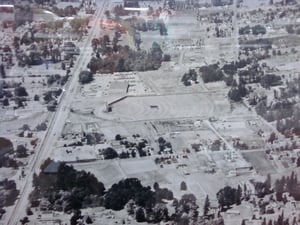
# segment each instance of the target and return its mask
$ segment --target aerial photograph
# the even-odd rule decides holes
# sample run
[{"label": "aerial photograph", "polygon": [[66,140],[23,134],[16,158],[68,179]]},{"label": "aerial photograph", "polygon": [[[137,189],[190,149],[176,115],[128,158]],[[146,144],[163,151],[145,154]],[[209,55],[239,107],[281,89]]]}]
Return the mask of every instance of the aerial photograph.
[{"label": "aerial photograph", "polygon": [[257,225],[300,225],[300,0],[0,0],[0,225]]}]

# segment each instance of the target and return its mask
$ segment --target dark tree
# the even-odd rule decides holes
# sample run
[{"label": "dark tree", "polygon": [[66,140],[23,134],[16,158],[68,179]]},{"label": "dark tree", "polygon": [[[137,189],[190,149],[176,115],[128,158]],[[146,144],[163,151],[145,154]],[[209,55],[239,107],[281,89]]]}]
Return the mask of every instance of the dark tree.
[{"label": "dark tree", "polygon": [[109,148],[106,148],[103,152],[104,159],[113,159],[118,157],[118,153],[112,148],[108,147]]},{"label": "dark tree", "polygon": [[187,190],[187,186],[185,182],[183,180],[180,185],[180,190],[184,191]]},{"label": "dark tree", "polygon": [[5,98],[3,101],[3,106],[9,106],[9,102],[8,98]]},{"label": "dark tree", "polygon": [[159,188],[159,185],[156,181],[153,186],[153,187],[156,192]]},{"label": "dark tree", "polygon": [[127,178],[129,179],[122,180],[118,183],[113,185],[112,186],[107,192],[105,196],[104,202],[104,206],[109,209],[118,210],[119,210],[123,209],[126,204],[127,204],[129,200],[134,200],[137,205],[143,207],[147,206],[148,207],[152,207],[154,204],[155,199],[154,194],[154,192],[152,192],[150,187],[143,187],[140,182],[137,178]]},{"label": "dark tree", "polygon": [[14,90],[14,92],[15,96],[20,97],[28,96],[28,94],[25,88],[20,86],[21,87],[16,87]]},{"label": "dark tree", "polygon": [[208,195],[207,195],[205,199],[203,211],[203,215],[206,216],[208,214],[210,207],[210,203]]},{"label": "dark tree", "polygon": [[136,221],[139,222],[145,222],[146,220],[144,211],[142,207],[139,207],[136,212]]},{"label": "dark tree", "polygon": [[0,67],[0,74],[2,78],[5,78],[6,76],[5,68],[3,64],[1,64]]},{"label": "dark tree", "polygon": [[92,220],[89,216],[87,217],[85,222],[87,223],[85,224],[92,224],[94,222]]},{"label": "dark tree", "polygon": [[266,188],[270,190],[271,188],[271,175],[269,174],[268,173],[267,178],[265,182]]},{"label": "dark tree", "polygon": [[236,191],[238,191],[234,188],[229,187],[231,186],[226,186],[217,193],[217,197],[219,205],[220,205],[221,209],[224,209],[224,207],[229,208],[229,206],[233,205],[235,202]]},{"label": "dark tree", "polygon": [[34,101],[39,101],[39,97],[36,93],[36,95],[34,95]]},{"label": "dark tree", "polygon": [[115,136],[115,140],[119,141],[122,140],[121,136],[122,135],[118,134]]},{"label": "dark tree", "polygon": [[282,201],[282,195],[284,191],[284,188],[285,180],[283,179],[279,180],[276,180],[275,184],[275,188],[276,196],[277,201]]},{"label": "dark tree", "polygon": [[36,130],[39,131],[43,131],[47,130],[47,125],[44,121],[43,123],[37,125]]},{"label": "dark tree", "polygon": [[298,157],[297,162],[297,167],[300,167],[300,157]]},{"label": "dark tree", "polygon": [[82,71],[81,73],[80,71],[79,78],[79,82],[82,84],[86,84],[91,82],[92,80],[93,82],[93,74],[91,72],[87,71]]},{"label": "dark tree", "polygon": [[22,158],[26,157],[28,156],[27,152],[27,148],[23,145],[18,145],[16,151],[17,157]]}]

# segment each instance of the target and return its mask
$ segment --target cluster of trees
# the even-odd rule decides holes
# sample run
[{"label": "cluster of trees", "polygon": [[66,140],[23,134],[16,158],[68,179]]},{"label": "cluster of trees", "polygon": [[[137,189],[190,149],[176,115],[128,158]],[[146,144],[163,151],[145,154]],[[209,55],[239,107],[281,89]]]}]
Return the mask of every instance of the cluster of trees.
[{"label": "cluster of trees", "polygon": [[284,117],[281,119],[277,119],[276,127],[278,131],[285,135],[287,137],[289,137],[293,135],[294,134],[298,136],[300,136],[300,128],[299,113],[299,109],[295,106],[293,106],[292,110],[291,108],[285,109],[286,111],[291,110],[292,112],[292,113],[289,118]]},{"label": "cluster of trees", "polygon": [[239,34],[241,35],[250,34],[252,32],[253,35],[263,34],[262,35],[266,34],[266,28],[264,26],[260,25],[256,25],[252,27],[251,27],[248,25],[239,29]]},{"label": "cluster of trees", "polygon": [[67,81],[69,77],[69,75],[63,76],[62,76],[58,74],[54,75],[50,75],[47,79],[47,83],[49,87],[50,86],[54,84],[55,82],[58,86],[59,85],[63,86]]},{"label": "cluster of trees", "polygon": [[87,217],[82,216],[81,211],[79,210],[74,210],[74,213],[70,220],[70,225],[78,225],[79,223],[88,224],[93,224],[93,222],[91,218],[92,217],[87,216]]},{"label": "cluster of trees", "polygon": [[1,78],[6,78],[6,74],[5,67],[2,63],[0,66],[0,74]]},{"label": "cluster of trees", "polygon": [[16,189],[16,185],[15,181],[6,179],[5,179],[1,181],[0,182],[0,186],[1,190],[5,190],[0,192],[0,200],[1,198],[0,205],[0,209],[2,209],[4,207],[12,206],[17,198],[17,197],[19,194],[19,190]]},{"label": "cluster of trees", "polygon": [[240,46],[242,50],[246,50],[251,51],[262,48],[266,50],[271,49],[272,49],[272,45],[273,41],[271,39],[267,38],[262,39],[260,38],[261,39],[251,40],[241,40]]},{"label": "cluster of trees", "polygon": [[24,7],[22,6],[18,6],[15,13],[15,22],[16,26],[18,26],[26,24],[27,22],[30,23],[33,21],[33,12],[31,8],[28,5]]},{"label": "cluster of trees", "polygon": [[[103,206],[107,209],[118,210],[126,209],[129,215],[133,216],[138,222],[158,223],[162,221],[173,221],[179,224],[188,225],[192,221],[198,224],[209,225],[198,221],[199,217],[198,206],[196,203],[196,197],[192,194],[184,194],[180,200],[174,199],[172,191],[165,188],[160,188],[158,182],[154,183],[153,188],[143,186],[137,178],[128,178],[120,181],[114,184],[106,192],[104,185],[100,182],[91,174],[84,171],[75,171],[72,166],[61,163],[58,168],[57,173],[45,173],[46,169],[54,161],[47,159],[41,166],[42,172],[38,175],[34,174],[33,179],[33,183],[34,189],[30,196],[31,207],[35,207],[39,206],[46,210],[53,210],[69,212],[72,210],[75,212],[71,219],[71,224],[76,224],[77,219],[82,219],[79,209],[87,207]],[[210,206],[209,200],[207,195],[204,205],[204,216],[208,215]],[[165,200],[169,201],[173,200],[172,206],[175,212],[170,216]],[[222,219],[217,219],[219,220],[209,224],[220,225],[224,225]],[[90,220],[84,222],[88,223],[93,222]]]},{"label": "cluster of trees", "polygon": [[[9,106],[10,104],[10,100],[14,100],[16,105],[15,109],[23,107],[27,104],[26,103],[28,95],[26,88],[21,86],[21,83],[17,83],[7,84],[6,82],[2,82],[4,83],[0,84],[0,98],[3,106]],[[9,88],[14,88],[14,94],[9,90],[5,90]]]},{"label": "cluster of trees", "polygon": [[196,71],[193,69],[189,69],[189,72],[185,73],[182,78],[181,80],[185,86],[189,86],[193,83],[191,81],[195,82],[196,83],[198,82],[197,79],[198,76]]},{"label": "cluster of trees", "polygon": [[47,129],[47,125],[44,121],[43,123],[37,125],[36,127],[36,131],[45,131]]},{"label": "cluster of trees", "polygon": [[[136,143],[127,141],[128,140],[122,140],[121,139],[120,144],[125,146],[125,148],[131,150],[131,153],[128,152],[130,151],[123,152],[120,154],[120,158],[129,158],[130,156],[132,157],[136,157],[136,151],[137,151],[140,157],[150,156],[151,154],[149,150],[146,151],[145,147],[147,146],[148,142],[147,140],[143,139],[142,139]],[[116,137],[117,139],[117,136]]]},{"label": "cluster of trees", "polygon": [[[269,122],[276,121],[280,121],[278,122],[277,123],[278,131],[284,133],[288,131],[292,131],[291,132],[296,134],[297,133],[299,128],[298,127],[299,123],[297,121],[298,117],[297,113],[299,113],[299,109],[298,109],[295,101],[287,100],[281,100],[277,101],[272,104],[268,105],[267,102],[266,98],[259,100],[255,108],[257,113]],[[290,127],[287,125],[291,125]]]},{"label": "cluster of trees", "polygon": [[276,194],[276,197],[277,201],[284,201],[283,193],[286,192],[287,192],[292,196],[298,201],[300,200],[300,194],[298,190],[299,188],[297,176],[293,171],[291,174],[291,175],[286,177],[284,176],[280,179],[278,179],[275,181],[274,190]]},{"label": "cluster of trees", "polygon": [[129,13],[129,11],[124,9],[123,6],[124,5],[117,5],[113,8],[113,12],[117,18],[123,16],[127,16]]},{"label": "cluster of trees", "polygon": [[159,23],[158,21],[150,20],[147,21],[143,19],[138,18],[134,18],[130,20],[133,24],[133,28],[139,31],[141,31],[145,32],[149,30],[150,31],[154,31],[159,29]]},{"label": "cluster of trees", "polygon": [[172,155],[173,151],[171,143],[166,141],[163,137],[159,137],[158,140],[159,150],[158,154],[160,154],[164,153],[164,152],[167,148]]},{"label": "cluster of trees", "polygon": [[75,15],[77,15],[77,14],[79,10],[79,8],[78,7],[74,7],[71,5],[69,5],[64,8],[60,8],[56,7],[55,6],[51,8],[51,11],[61,17],[67,17]]},{"label": "cluster of trees", "polygon": [[295,25],[297,26],[291,25],[287,25],[286,27],[286,31],[290,34],[296,34],[294,33],[299,34],[300,34],[300,30],[299,26]]},{"label": "cluster of trees", "polygon": [[148,52],[140,50],[136,51],[132,49],[128,46],[124,46],[118,45],[118,39],[116,34],[111,43],[109,36],[106,35],[99,39],[95,39],[91,42],[96,53],[96,57],[94,57],[89,61],[88,67],[92,73],[96,73],[97,71],[101,73],[126,72],[129,71],[140,71],[155,70],[159,68],[163,60],[163,53],[160,47],[160,45],[155,42],[153,43],[151,48]]},{"label": "cluster of trees", "polygon": [[106,159],[113,159],[119,157],[119,156],[116,150],[110,147],[109,147],[105,149],[104,149],[102,153],[105,160]]},{"label": "cluster of trees", "polygon": [[92,145],[101,144],[99,143],[103,142],[104,136],[104,134],[96,132],[90,133],[85,133],[84,131],[83,136],[82,142],[86,141],[86,144],[88,145]]},{"label": "cluster of trees", "polygon": [[87,33],[87,29],[86,29],[88,25],[89,21],[89,19],[87,18],[75,18],[70,21],[70,25],[74,33],[79,34],[83,34],[83,32]]},{"label": "cluster of trees", "polygon": [[[155,164],[160,164],[162,163],[171,164],[173,160],[174,162],[174,160],[176,161],[174,154],[171,158],[171,156],[165,157],[156,157],[154,160]],[[178,156],[177,157],[178,159]]]},{"label": "cluster of trees", "polygon": [[4,167],[9,168],[13,168],[17,169],[18,167],[23,165],[23,163],[21,163],[21,162],[14,159],[8,156],[4,155],[5,156],[0,156],[0,168]]},{"label": "cluster of trees", "polygon": [[274,86],[281,85],[282,83],[281,76],[273,74],[266,74],[260,78],[260,82],[261,86],[268,89],[269,88],[271,87],[269,86]]},{"label": "cluster of trees", "polygon": [[28,149],[23,145],[18,145],[16,149],[16,156],[19,158],[23,158],[28,156]]},{"label": "cluster of trees", "polygon": [[59,88],[56,90],[51,90],[44,93],[44,95],[43,100],[44,100],[46,104],[50,103],[50,102],[55,100],[61,95],[62,91],[62,90],[63,89]]},{"label": "cluster of trees", "polygon": [[[279,216],[278,214],[277,220],[275,219],[276,220],[269,219],[267,223],[267,221],[266,218],[264,218],[261,224],[262,225],[290,225],[290,221],[291,221],[291,225],[296,225],[298,224],[299,220],[298,221],[298,223],[296,217],[294,215],[293,219],[288,217],[289,218],[285,218],[285,216],[283,212],[282,210],[282,212]],[[243,225],[243,223],[241,224]],[[245,222],[244,223],[245,225]]]},{"label": "cluster of trees", "polygon": [[263,198],[264,196],[269,194],[273,192],[272,189],[271,178],[270,174],[268,174],[267,179],[266,178],[265,182],[256,182],[254,183],[255,191],[256,194],[258,198]]},{"label": "cluster of trees", "polygon": [[241,70],[238,71],[239,80],[244,83],[246,84],[251,83],[256,83],[260,82],[260,79],[264,74],[261,68],[258,63],[254,63],[247,67],[247,69]]},{"label": "cluster of trees", "polygon": [[248,92],[247,89],[244,84],[240,83],[238,86],[232,87],[228,93],[228,95],[229,99],[233,101],[238,102],[242,100],[242,98],[246,96]]},{"label": "cluster of trees", "polygon": [[[30,196],[31,206],[34,207],[38,206],[43,203],[44,208],[50,210],[64,211],[67,212],[74,209],[79,209],[83,207],[94,206],[100,206],[100,197],[104,195],[105,188],[103,183],[99,182],[95,176],[88,172],[82,171],[77,171],[71,166],[66,165],[65,163],[61,163],[58,168],[57,173],[46,174],[43,171],[38,175],[34,173],[33,179],[33,183],[34,189]],[[43,170],[54,161],[48,159],[40,168]],[[40,200],[44,198],[44,202]]]},{"label": "cluster of trees", "polygon": [[122,180],[116,184],[112,185],[112,186],[107,192],[105,196],[104,205],[106,208],[115,210],[119,210],[123,209],[126,204],[132,199],[136,204],[137,206],[144,207],[153,207],[155,203],[155,195],[153,191],[152,191],[150,187],[144,187],[137,178],[130,178],[128,179]]},{"label": "cluster of trees", "polygon": [[242,196],[243,192],[241,187],[238,184],[238,188],[233,188],[229,186],[227,186],[220,190],[219,191],[217,194],[217,199],[220,207],[222,211],[229,209],[231,205],[235,204],[240,205],[242,200]]},{"label": "cluster of trees", "polygon": [[210,64],[212,65],[202,66],[199,70],[203,79],[204,83],[219,81],[223,80],[224,76],[224,74],[221,69],[220,69],[218,64]]},{"label": "cluster of trees", "polygon": [[217,0],[213,0],[212,3],[213,6],[217,6],[232,5],[233,4],[233,0],[227,1]]},{"label": "cluster of trees", "polygon": [[152,191],[150,187],[144,187],[137,178],[129,178],[119,182],[115,184],[109,189],[104,197],[104,206],[108,209],[119,210],[126,208],[128,214],[136,218],[137,222],[141,222],[158,223],[162,221],[167,221],[170,219],[168,214],[168,210],[163,200],[173,200],[173,192],[165,188],[160,188],[157,182],[154,185],[154,191]]},{"label": "cluster of trees", "polygon": [[94,78],[93,77],[93,73],[89,71],[81,71],[79,75],[79,82],[82,84],[86,84],[91,82],[91,80],[92,82]]}]

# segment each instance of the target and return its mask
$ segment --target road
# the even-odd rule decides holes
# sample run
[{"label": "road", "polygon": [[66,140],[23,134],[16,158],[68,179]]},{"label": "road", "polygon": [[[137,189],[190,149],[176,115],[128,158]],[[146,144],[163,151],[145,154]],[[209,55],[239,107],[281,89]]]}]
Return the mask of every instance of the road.
[{"label": "road", "polygon": [[[34,158],[26,169],[27,173],[25,179],[23,188],[21,188],[19,198],[10,214],[6,216],[5,224],[10,225],[14,225],[18,224],[20,219],[26,216],[26,208],[28,205],[28,197],[32,190],[32,178],[34,173],[40,173],[40,166],[44,160],[50,156],[52,147],[57,137],[61,132],[63,128],[65,122],[68,116],[69,110],[72,102],[70,99],[74,99],[79,82],[78,81],[79,74],[82,68],[85,68],[91,57],[91,54],[87,54],[84,50],[79,57],[72,72],[73,74],[64,91],[60,99],[58,107],[49,124],[49,127],[45,136],[39,147],[37,149]],[[83,45],[83,49],[89,49],[91,41],[94,36],[99,33],[100,26],[93,26],[90,31]],[[109,6],[109,0],[103,0],[98,2],[98,6],[95,15],[97,18],[101,18],[104,14],[104,12]]]}]

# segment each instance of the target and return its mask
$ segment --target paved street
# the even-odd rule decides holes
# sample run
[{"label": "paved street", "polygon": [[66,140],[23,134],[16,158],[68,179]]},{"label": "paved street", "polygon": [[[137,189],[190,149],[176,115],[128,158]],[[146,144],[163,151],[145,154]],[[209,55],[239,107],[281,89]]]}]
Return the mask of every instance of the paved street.
[{"label": "paved street", "polygon": [[[41,163],[50,156],[52,147],[54,142],[57,137],[61,132],[68,115],[71,103],[70,99],[73,99],[75,96],[76,90],[79,84],[78,79],[79,74],[81,70],[85,68],[89,61],[92,54],[84,54],[87,52],[83,51],[79,57],[72,72],[73,76],[72,76],[63,93],[61,97],[60,102],[55,113],[50,121],[48,130],[44,139],[41,143],[37,150],[33,159],[28,167],[28,173],[25,179],[25,184],[20,191],[20,195],[10,215],[7,214],[5,224],[12,225],[18,224],[18,221],[25,216],[26,210],[27,205],[28,207],[28,199],[29,195],[32,190],[32,178],[34,173],[39,173]],[[98,8],[95,14],[96,18],[101,18],[103,16],[106,9],[109,8],[109,4],[110,4],[108,0],[104,0],[97,2]],[[94,36],[99,33],[100,26],[93,26],[90,31],[84,43],[83,49],[89,49],[91,41]]]}]

